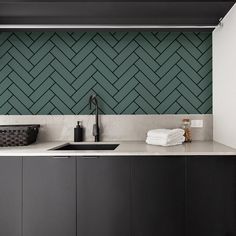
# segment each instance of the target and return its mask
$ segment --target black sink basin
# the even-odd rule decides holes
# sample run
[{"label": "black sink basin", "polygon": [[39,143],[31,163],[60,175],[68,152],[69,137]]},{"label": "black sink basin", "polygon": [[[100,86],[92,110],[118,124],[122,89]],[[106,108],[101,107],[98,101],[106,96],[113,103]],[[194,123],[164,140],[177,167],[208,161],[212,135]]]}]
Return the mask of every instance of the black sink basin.
[{"label": "black sink basin", "polygon": [[54,150],[114,150],[120,145],[118,144],[65,144],[65,145],[51,149]]}]

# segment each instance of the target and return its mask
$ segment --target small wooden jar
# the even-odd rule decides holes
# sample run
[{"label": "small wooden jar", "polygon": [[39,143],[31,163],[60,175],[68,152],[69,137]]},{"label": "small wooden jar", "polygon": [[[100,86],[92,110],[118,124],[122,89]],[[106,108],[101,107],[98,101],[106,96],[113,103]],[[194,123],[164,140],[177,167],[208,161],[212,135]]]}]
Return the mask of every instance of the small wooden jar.
[{"label": "small wooden jar", "polygon": [[191,128],[191,123],[190,119],[186,118],[182,120],[182,127],[185,132],[184,134],[185,140],[185,142],[191,142],[192,140],[191,134],[191,130],[190,126]]}]

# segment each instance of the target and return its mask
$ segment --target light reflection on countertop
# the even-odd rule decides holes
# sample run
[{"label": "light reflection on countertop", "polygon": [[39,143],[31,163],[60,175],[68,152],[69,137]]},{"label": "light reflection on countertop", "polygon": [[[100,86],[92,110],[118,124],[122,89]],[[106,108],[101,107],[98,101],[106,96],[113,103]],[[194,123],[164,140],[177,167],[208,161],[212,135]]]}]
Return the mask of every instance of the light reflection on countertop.
[{"label": "light reflection on countertop", "polygon": [[[155,146],[146,144],[144,141],[135,141],[99,142],[102,144],[121,144],[114,150],[78,150],[74,151],[72,150],[68,151],[62,150],[49,150],[51,149],[69,142],[42,142],[33,144],[28,146],[14,147],[0,147],[0,156],[52,156],[118,156],[181,156],[195,155],[193,156],[225,155],[236,156],[236,149],[231,148],[222,144],[212,141],[194,141],[190,143],[187,143],[180,145],[168,147]],[[91,144],[91,142],[84,142],[81,144]]]}]

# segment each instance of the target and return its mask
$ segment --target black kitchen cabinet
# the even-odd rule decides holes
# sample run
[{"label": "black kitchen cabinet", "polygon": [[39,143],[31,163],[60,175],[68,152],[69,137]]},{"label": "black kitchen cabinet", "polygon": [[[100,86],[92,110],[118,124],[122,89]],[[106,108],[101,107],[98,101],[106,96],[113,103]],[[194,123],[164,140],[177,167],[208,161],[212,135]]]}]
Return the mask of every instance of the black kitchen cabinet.
[{"label": "black kitchen cabinet", "polygon": [[73,157],[62,159],[58,159],[50,157],[24,157],[23,160],[23,236],[76,236],[76,161]]},{"label": "black kitchen cabinet", "polygon": [[103,157],[54,158],[50,157],[0,157],[0,235],[9,236],[119,236],[213,236],[236,236],[236,157],[228,156],[196,156],[182,157],[178,156],[162,157],[158,156],[128,157]]},{"label": "black kitchen cabinet", "polygon": [[77,158],[77,236],[130,236],[131,234],[130,222],[131,216],[131,205],[130,201],[131,197],[131,180],[130,159],[127,157],[90,157],[86,158]]},{"label": "black kitchen cabinet", "polygon": [[236,157],[214,157],[188,157],[187,180],[187,215],[186,219],[187,225],[187,236],[235,236],[236,234]]},{"label": "black kitchen cabinet", "polygon": [[185,157],[137,157],[133,159],[132,170],[132,218],[133,236],[183,236],[185,233]]},{"label": "black kitchen cabinet", "polygon": [[18,157],[0,157],[0,236],[21,236],[21,224],[22,202],[21,198],[22,194],[22,158]]}]

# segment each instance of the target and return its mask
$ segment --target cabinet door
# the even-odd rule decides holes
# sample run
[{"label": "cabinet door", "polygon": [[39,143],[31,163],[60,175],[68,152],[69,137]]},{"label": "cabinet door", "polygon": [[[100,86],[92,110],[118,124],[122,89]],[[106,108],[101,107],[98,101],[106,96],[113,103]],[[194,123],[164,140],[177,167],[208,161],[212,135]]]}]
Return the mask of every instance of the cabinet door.
[{"label": "cabinet door", "polygon": [[130,160],[126,157],[103,157],[98,158],[92,158],[88,159],[80,158],[77,159],[77,212],[77,228],[78,236],[130,236],[130,191],[131,187],[130,180]]},{"label": "cabinet door", "polygon": [[188,195],[187,199],[188,205],[187,219],[188,233],[189,236],[227,236],[236,235],[236,158],[232,157],[189,157],[188,162]]},{"label": "cabinet door", "polygon": [[25,157],[23,160],[23,236],[76,236],[76,163],[75,158],[61,159],[56,159],[48,157]]},{"label": "cabinet door", "polygon": [[138,157],[133,160],[133,166],[132,181],[133,185],[132,192],[132,211],[134,236],[183,236],[185,232],[185,158],[181,157]]},{"label": "cabinet door", "polygon": [[22,194],[21,190],[22,186],[22,158],[18,157],[0,157],[0,235],[5,236],[21,236],[21,226],[22,200],[21,198]]}]

